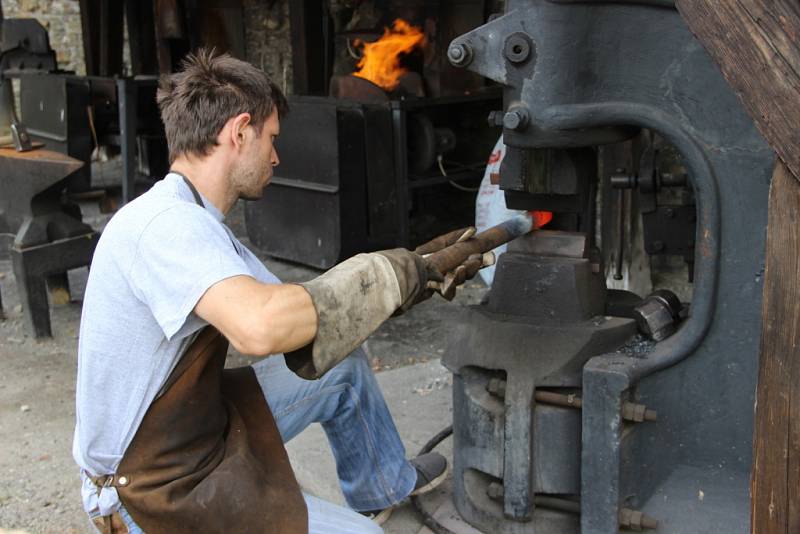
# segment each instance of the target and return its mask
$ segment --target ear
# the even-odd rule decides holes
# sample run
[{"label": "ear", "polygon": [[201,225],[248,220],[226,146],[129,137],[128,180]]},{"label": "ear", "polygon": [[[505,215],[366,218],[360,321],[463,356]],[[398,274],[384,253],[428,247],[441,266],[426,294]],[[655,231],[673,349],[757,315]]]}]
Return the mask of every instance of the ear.
[{"label": "ear", "polygon": [[248,126],[250,125],[251,117],[250,113],[242,113],[229,120],[230,128],[229,133],[230,137],[230,141],[235,148],[240,148],[244,143],[246,135],[248,135]]}]

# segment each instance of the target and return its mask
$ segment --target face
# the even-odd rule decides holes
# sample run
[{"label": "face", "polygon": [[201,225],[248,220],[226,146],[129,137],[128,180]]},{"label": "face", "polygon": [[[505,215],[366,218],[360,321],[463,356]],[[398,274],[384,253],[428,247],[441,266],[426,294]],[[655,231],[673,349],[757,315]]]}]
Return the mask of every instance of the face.
[{"label": "face", "polygon": [[252,126],[247,126],[241,150],[241,154],[231,173],[231,182],[239,193],[239,198],[246,200],[256,200],[262,197],[264,188],[267,186],[273,175],[273,168],[279,164],[279,159],[273,143],[280,132],[280,123],[276,109],[265,122],[260,133]]}]

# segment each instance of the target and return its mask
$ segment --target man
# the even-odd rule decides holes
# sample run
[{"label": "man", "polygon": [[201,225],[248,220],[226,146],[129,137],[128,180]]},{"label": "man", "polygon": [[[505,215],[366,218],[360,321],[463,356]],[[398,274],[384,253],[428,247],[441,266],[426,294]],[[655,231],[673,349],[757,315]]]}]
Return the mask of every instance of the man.
[{"label": "man", "polygon": [[[230,57],[201,52],[188,58],[182,71],[164,80],[157,95],[170,152],[171,172],[152,189],[120,210],[109,222],[98,245],[86,289],[80,333],[73,456],[81,468],[83,504],[95,524],[108,531],[151,532],[381,532],[367,516],[381,514],[412,494],[430,490],[445,478],[447,461],[435,452],[409,461],[360,344],[388,317],[425,297],[428,276],[438,277],[419,255],[400,249],[356,256],[304,285],[281,284],[222,222],[238,199],[259,199],[279,160],[273,144],[287,108],[285,97],[261,70]],[[282,445],[312,422],[321,422],[332,447],[343,493],[352,511],[300,493]],[[228,342],[245,355],[272,356],[243,369],[222,371]]]}]

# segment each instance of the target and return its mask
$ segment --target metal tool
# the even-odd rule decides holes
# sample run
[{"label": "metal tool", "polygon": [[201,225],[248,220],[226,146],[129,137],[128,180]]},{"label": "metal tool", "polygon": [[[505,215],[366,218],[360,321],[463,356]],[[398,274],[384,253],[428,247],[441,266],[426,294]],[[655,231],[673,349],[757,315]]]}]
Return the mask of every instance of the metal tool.
[{"label": "metal tool", "polygon": [[504,244],[531,231],[533,227],[533,219],[529,213],[523,213],[475,235],[471,238],[459,241],[426,257],[427,261],[441,273],[448,273],[456,269],[470,256],[487,253]]}]

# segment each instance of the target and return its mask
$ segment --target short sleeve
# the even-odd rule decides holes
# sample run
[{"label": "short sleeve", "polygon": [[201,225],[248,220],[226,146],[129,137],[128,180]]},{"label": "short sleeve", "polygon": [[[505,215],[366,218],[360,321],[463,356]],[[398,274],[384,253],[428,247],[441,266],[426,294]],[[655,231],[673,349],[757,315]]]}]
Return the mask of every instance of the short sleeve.
[{"label": "short sleeve", "polygon": [[201,297],[211,286],[224,279],[239,275],[252,275],[246,264],[238,254],[223,225],[202,208],[188,204],[171,207],[155,216],[145,228],[140,236],[129,273],[129,279],[132,290],[137,297],[148,306],[167,339],[171,339],[183,325]]}]

